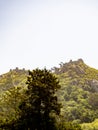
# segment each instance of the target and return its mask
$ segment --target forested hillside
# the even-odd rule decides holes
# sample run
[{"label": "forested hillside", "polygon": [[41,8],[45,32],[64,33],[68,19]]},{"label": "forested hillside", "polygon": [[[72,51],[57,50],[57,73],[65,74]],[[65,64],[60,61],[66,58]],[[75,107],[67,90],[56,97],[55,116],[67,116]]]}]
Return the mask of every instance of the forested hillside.
[{"label": "forested hillside", "polygon": [[22,99],[24,99],[24,94],[26,87],[26,83],[28,71],[27,71],[24,69],[21,70],[17,68],[13,70],[11,70],[7,73],[0,76],[0,122],[3,122],[1,121],[5,122],[10,119],[11,120],[13,120],[15,118],[16,114],[16,110],[18,107],[18,106]]},{"label": "forested hillside", "polygon": [[94,121],[94,119],[98,118],[98,70],[97,70],[86,65],[82,59],[77,60],[79,61],[71,61],[68,63],[61,63],[59,68],[54,67],[52,70],[57,76],[59,78],[61,86],[62,86],[61,90],[58,93],[59,100],[62,102],[63,106],[62,112],[64,116],[68,121],[72,121],[81,123],[86,122],[90,122]]},{"label": "forested hillside", "polygon": [[[77,124],[90,123],[87,125],[90,125],[95,124],[90,122],[94,122],[98,117],[98,70],[97,70],[86,65],[82,59],[78,59],[80,60],[74,61],[71,60],[67,63],[60,63],[60,67],[52,67],[51,71],[59,80],[61,87],[57,92],[56,94],[60,103],[62,104],[61,113],[62,118],[67,122],[71,122],[75,124],[79,123]],[[13,70],[11,70],[7,73],[0,76],[0,120],[1,124],[3,124],[16,118],[18,114],[18,109],[19,105],[25,98],[25,92],[27,88],[26,82],[28,73],[28,71],[24,69],[21,70],[17,68]],[[95,130],[97,130],[98,123],[96,123]],[[86,129],[86,125],[82,125],[83,129],[85,127]],[[89,130],[89,126],[88,129]],[[92,129],[93,130],[93,126]]]}]

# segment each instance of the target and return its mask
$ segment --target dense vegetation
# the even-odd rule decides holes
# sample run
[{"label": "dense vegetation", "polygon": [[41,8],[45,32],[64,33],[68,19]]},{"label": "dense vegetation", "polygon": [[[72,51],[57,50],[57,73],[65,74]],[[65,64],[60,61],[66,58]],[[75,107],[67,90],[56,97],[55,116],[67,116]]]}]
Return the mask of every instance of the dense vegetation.
[{"label": "dense vegetation", "polygon": [[[60,108],[61,112],[60,111],[60,115],[56,116],[58,115],[52,113],[52,118],[56,127],[62,130],[70,130],[80,129],[80,126],[76,124],[81,124],[82,129],[85,130],[97,130],[98,128],[98,120],[97,122],[98,114],[98,70],[95,69],[88,66],[84,63],[82,59],[77,60],[79,61],[71,61],[67,63],[62,63],[61,62],[60,67],[55,67],[51,69],[51,74],[57,78],[61,87],[56,91],[55,95],[58,99],[58,102],[62,104],[62,108]],[[18,120],[20,117],[21,109],[25,114],[25,110],[27,113],[27,109],[22,109],[27,107],[27,105],[23,108],[23,104],[24,100],[26,103],[28,97],[27,92],[29,90],[31,93],[31,89],[29,89],[28,88],[28,84],[26,84],[27,78],[29,74],[25,69],[21,70],[20,71],[17,67],[15,70],[11,70],[7,73],[0,76],[0,126],[9,126],[13,121],[15,125],[16,124],[19,124]],[[55,119],[54,116],[58,120],[53,120]],[[20,104],[22,104],[21,108]],[[28,111],[30,111],[29,108]]]},{"label": "dense vegetation", "polygon": [[83,130],[98,130],[98,119],[97,119],[91,123],[83,123],[81,126]]},{"label": "dense vegetation", "polygon": [[61,63],[59,68],[55,68],[55,67],[52,69],[56,74],[60,81],[61,87],[60,91],[56,94],[59,95],[59,99],[62,103],[63,104],[62,113],[65,116],[63,117],[69,121],[80,123],[86,122],[91,122],[98,118],[98,70],[91,68],[84,63],[82,59],[77,60],[79,61],[71,61],[68,63],[62,64]]}]

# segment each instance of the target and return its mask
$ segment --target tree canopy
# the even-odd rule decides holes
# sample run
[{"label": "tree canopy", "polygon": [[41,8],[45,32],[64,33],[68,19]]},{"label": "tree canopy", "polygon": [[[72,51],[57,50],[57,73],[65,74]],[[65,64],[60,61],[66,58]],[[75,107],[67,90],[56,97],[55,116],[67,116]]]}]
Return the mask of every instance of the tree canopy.
[{"label": "tree canopy", "polygon": [[59,104],[57,99],[56,92],[60,87],[58,79],[49,71],[45,69],[41,70],[40,69],[36,69],[32,71],[29,71],[29,73],[26,84],[27,84],[27,88],[28,88],[26,92],[27,97],[25,101],[21,103],[20,108],[21,112],[20,121],[22,121],[22,123],[20,123],[22,128],[28,129],[28,128],[33,130],[37,129],[38,130],[50,130],[55,129],[55,121],[52,115],[59,115],[60,113],[61,104]]}]

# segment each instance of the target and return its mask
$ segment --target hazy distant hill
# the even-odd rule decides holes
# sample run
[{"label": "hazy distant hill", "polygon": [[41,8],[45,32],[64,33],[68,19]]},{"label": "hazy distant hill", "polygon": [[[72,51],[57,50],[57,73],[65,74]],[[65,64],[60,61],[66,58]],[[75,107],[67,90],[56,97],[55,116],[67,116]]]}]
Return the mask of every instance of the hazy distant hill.
[{"label": "hazy distant hill", "polygon": [[84,63],[85,62],[81,59],[80,59],[76,61],[69,60],[71,61],[67,63],[61,63],[59,68],[55,67],[51,70],[53,70],[55,74],[57,74],[61,81],[63,80],[64,82],[65,83],[69,81],[70,83],[70,85],[77,85],[79,87],[84,89],[85,90],[93,92],[98,92],[98,70],[95,69],[90,67]]},{"label": "hazy distant hill", "polygon": [[59,78],[61,86],[62,86],[61,90],[58,93],[58,97],[61,102],[62,102],[63,106],[62,111],[62,115],[69,121],[80,122],[78,123],[87,122],[91,122],[95,119],[98,118],[98,70],[97,70],[86,65],[82,59],[80,59],[76,61],[69,60],[71,61],[67,63],[61,63],[59,68],[55,67],[52,70],[57,76]]},{"label": "hazy distant hill", "polygon": [[27,71],[24,69],[21,70],[17,68],[13,70],[11,70],[7,73],[2,75],[0,75],[0,92],[3,92],[10,89],[11,88],[17,86],[21,86],[25,85],[26,78],[27,74]]},{"label": "hazy distant hill", "polygon": [[[97,70],[86,65],[82,59],[80,59],[76,61],[72,61],[72,60],[67,63],[60,63],[60,67],[53,67],[51,70],[58,78],[62,87],[61,88],[58,92],[57,94],[60,102],[61,102],[63,107],[61,112],[63,116],[66,120],[81,123],[86,122],[90,122],[94,121],[94,119],[98,118],[98,70]],[[25,95],[24,94],[26,88],[26,84],[25,84],[27,77],[28,73],[29,72],[24,69],[21,70],[17,68],[13,70],[11,70],[7,73],[0,76],[0,120],[8,120],[9,118],[13,119],[12,118],[17,115],[15,113],[18,107],[20,101],[24,99]]]}]

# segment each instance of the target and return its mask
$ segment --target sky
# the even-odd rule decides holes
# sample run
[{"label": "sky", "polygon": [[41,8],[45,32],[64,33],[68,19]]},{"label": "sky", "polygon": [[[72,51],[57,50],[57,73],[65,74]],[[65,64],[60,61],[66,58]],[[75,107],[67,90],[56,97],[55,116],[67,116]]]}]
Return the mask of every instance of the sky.
[{"label": "sky", "polygon": [[86,64],[94,68],[98,69],[98,57],[97,59],[98,53],[98,0],[0,0],[0,74],[6,73],[11,69],[15,69],[16,67],[21,68],[29,69],[31,70],[37,68],[45,68],[49,69],[55,66],[58,66],[60,62],[69,62],[69,60],[76,60],[82,58]]}]

